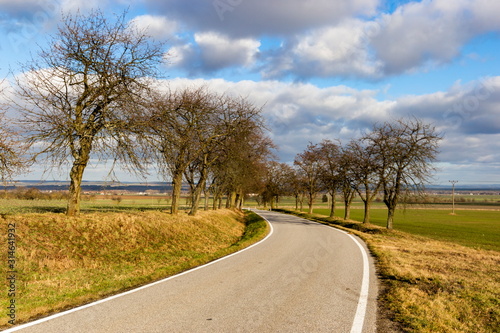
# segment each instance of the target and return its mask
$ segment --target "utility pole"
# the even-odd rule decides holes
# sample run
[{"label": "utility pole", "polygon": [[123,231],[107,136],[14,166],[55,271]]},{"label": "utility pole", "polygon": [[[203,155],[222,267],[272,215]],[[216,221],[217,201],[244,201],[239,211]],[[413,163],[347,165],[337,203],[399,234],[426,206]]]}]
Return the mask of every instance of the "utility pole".
[{"label": "utility pole", "polygon": [[452,215],[455,215],[455,207],[454,209],[455,203],[455,184],[459,182],[456,180],[451,180],[448,182],[452,183]]}]

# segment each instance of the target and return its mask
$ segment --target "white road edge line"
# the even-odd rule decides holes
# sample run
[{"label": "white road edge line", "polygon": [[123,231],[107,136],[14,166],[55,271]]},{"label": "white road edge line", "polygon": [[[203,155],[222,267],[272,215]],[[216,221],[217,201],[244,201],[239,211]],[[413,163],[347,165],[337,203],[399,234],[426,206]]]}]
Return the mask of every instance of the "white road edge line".
[{"label": "white road edge line", "polygon": [[310,221],[318,224],[323,226],[345,234],[351,238],[359,248],[361,252],[363,263],[363,270],[361,286],[357,307],[350,333],[362,333],[365,319],[369,293],[369,264],[368,255],[365,248],[363,246],[356,238],[349,233],[343,230],[335,228],[331,226],[316,222]]},{"label": "white road edge line", "polygon": [[369,265],[368,256],[365,249],[356,238],[351,235],[352,234],[347,233],[348,236],[351,237],[358,246],[361,252],[363,260],[363,272],[362,281],[358,303],[356,312],[351,330],[351,333],[361,333],[363,329],[367,306],[369,293]]},{"label": "white road edge line", "polygon": [[[368,255],[365,248],[363,246],[356,238],[347,232],[343,230],[332,227],[324,224],[309,220],[306,221],[315,223],[328,228],[345,234],[351,238],[359,248],[361,252],[363,263],[363,271],[361,287],[356,311],[350,333],[362,333],[365,319],[369,293],[369,264]],[[270,224],[267,218],[266,221]],[[262,216],[264,219],[266,218]]]},{"label": "white road edge line", "polygon": [[39,324],[71,313],[95,306],[100,304],[120,297],[125,296],[162,283],[198,270],[234,256],[252,248],[260,244],[268,239],[273,234],[274,230],[270,222],[264,218],[270,228],[270,230],[267,236],[258,242],[251,245],[241,250],[208,263],[191,269],[158,281],[118,294],[106,298],[81,306],[62,312],[30,322],[2,331],[2,333],[8,333],[13,332]]}]

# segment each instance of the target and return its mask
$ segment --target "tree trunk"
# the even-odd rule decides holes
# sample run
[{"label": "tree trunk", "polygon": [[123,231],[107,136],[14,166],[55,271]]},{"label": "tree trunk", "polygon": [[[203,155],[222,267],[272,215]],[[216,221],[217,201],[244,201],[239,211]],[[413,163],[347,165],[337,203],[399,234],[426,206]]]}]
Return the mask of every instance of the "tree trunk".
[{"label": "tree trunk", "polygon": [[238,209],[238,207],[240,200],[240,193],[238,192],[235,193],[234,201],[231,208]]},{"label": "tree trunk", "polygon": [[244,196],[243,192],[240,192],[238,195],[237,203],[236,204],[236,208],[240,210],[242,210],[244,202]]},{"label": "tree trunk", "polygon": [[335,208],[336,202],[335,193],[330,193],[332,198],[331,200],[330,209],[330,218],[333,218],[335,213]]},{"label": "tree trunk", "polygon": [[345,207],[344,220],[346,220],[350,219],[350,213],[352,201],[354,197],[355,193],[354,191],[345,197],[344,198]]},{"label": "tree trunk", "polygon": [[393,206],[389,207],[388,208],[388,212],[387,223],[386,228],[389,229],[393,229],[393,224],[395,209],[395,207],[391,207]]},{"label": "tree trunk", "polygon": [[200,202],[202,189],[198,186],[194,190],[192,198],[191,207],[189,214],[189,215],[193,216],[196,215],[197,211],[198,211]]},{"label": "tree trunk", "polygon": [[218,209],[219,208],[218,205],[219,196],[215,191],[213,194],[213,198],[212,207],[214,211]]},{"label": "tree trunk", "polygon": [[388,229],[392,229],[393,227],[393,223],[395,212],[396,206],[397,208],[398,198],[398,192],[397,194],[398,189],[396,188],[395,192],[390,193],[389,191],[385,191],[384,196],[384,202],[388,210],[387,222],[386,227]]},{"label": "tree trunk", "polygon": [[351,207],[350,203],[347,203],[346,201],[345,205],[344,220],[346,220],[350,219],[350,211]]},{"label": "tree trunk", "polygon": [[207,211],[209,210],[209,199],[210,195],[209,191],[205,189],[204,192],[204,210]]},{"label": "tree trunk", "polygon": [[69,196],[67,208],[67,213],[66,211],[67,216],[75,216],[79,215],[80,211],[81,193],[81,185],[83,177],[84,170],[86,166],[86,162],[85,164],[75,162],[72,167],[70,173],[70,179]]},{"label": "tree trunk", "polygon": [[201,197],[201,194],[203,190],[206,186],[207,172],[208,174],[207,169],[203,169],[201,172],[199,181],[198,182],[194,188],[192,198],[191,211],[190,209],[189,215],[190,215],[194,216],[197,212],[198,210]]},{"label": "tree trunk", "polygon": [[308,202],[308,206],[309,208],[308,213],[311,214],[313,213],[313,196],[311,195],[309,195]]},{"label": "tree trunk", "polygon": [[229,202],[229,208],[231,209],[235,209],[236,207],[237,198],[237,194],[236,191],[231,191],[229,198],[228,196]]},{"label": "tree trunk", "polygon": [[368,199],[362,201],[364,201],[364,214],[363,223],[369,223],[370,221],[370,211],[371,201]]},{"label": "tree trunk", "polygon": [[69,196],[66,215],[68,216],[75,216],[79,215],[80,211],[81,193],[81,185],[84,171],[87,165],[90,158],[91,142],[81,142],[81,148],[79,152],[79,156],[75,160],[71,169],[70,174],[70,179]]},{"label": "tree trunk", "polygon": [[197,215],[196,214],[199,208],[199,205],[201,197],[201,191],[198,191],[197,189],[196,193],[194,193],[191,204],[191,208],[189,214],[191,216]]},{"label": "tree trunk", "polygon": [[182,172],[176,171],[175,171],[173,175],[172,183],[173,185],[172,195],[172,199],[171,214],[178,214],[179,208],[180,198],[181,194],[182,182],[183,175]]}]

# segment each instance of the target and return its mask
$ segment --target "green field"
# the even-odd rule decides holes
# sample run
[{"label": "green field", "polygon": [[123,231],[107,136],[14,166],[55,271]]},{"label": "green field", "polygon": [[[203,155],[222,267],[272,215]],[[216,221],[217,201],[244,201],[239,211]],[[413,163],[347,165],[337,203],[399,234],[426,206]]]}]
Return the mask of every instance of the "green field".
[{"label": "green field", "polygon": [[[116,212],[124,212],[136,210],[164,210],[170,208],[169,202],[165,197],[147,196],[99,196],[92,200],[82,200],[81,209],[82,213],[115,211]],[[67,200],[35,200],[13,199],[0,199],[0,214],[33,213],[46,213],[44,212],[60,213],[65,212],[67,204]],[[188,206],[183,199],[181,202],[180,209],[188,209]]]},{"label": "green field", "polygon": [[[451,215],[451,204],[431,205],[410,205],[405,209],[397,210],[394,222],[394,229],[440,240],[451,241],[462,245],[490,250],[500,251],[500,206],[491,206],[500,200],[500,196],[477,196],[472,208],[470,202],[456,203],[456,215]],[[111,196],[97,196],[91,199],[85,198],[82,202],[82,212],[104,212],[108,211],[123,212],[138,210],[144,211],[151,210],[168,210],[170,201],[163,196]],[[0,214],[59,212],[64,212],[66,207],[66,200],[36,200],[0,199]],[[371,213],[371,223],[385,227],[387,211],[383,203],[373,201]],[[358,221],[363,220],[363,203],[357,200],[353,202],[350,219]],[[329,215],[328,204],[318,200],[313,213],[324,215]],[[295,205],[294,198],[286,197],[280,200],[278,207],[283,208],[293,209]],[[338,207],[335,212],[335,216],[343,218],[344,212],[343,206],[338,201]],[[245,207],[257,207],[257,202],[250,197],[245,203]],[[181,209],[188,209],[187,200],[181,199]],[[202,204],[200,209],[204,209]]]},{"label": "green field", "polygon": [[[500,251],[500,211],[496,210],[457,210],[455,215],[451,215],[449,210],[427,209],[423,208],[415,209],[397,209],[394,222],[394,229],[439,240],[450,241],[466,246],[492,250]],[[386,209],[373,209],[370,211],[371,219],[371,223],[381,226],[385,226],[387,213]],[[351,212],[351,219],[361,221],[363,218],[363,209],[353,209]],[[329,215],[330,210],[322,208],[314,209],[314,213],[324,215]],[[344,212],[342,208],[336,211],[336,216],[343,216]]]},{"label": "green field", "polygon": [[[452,211],[451,197],[446,195],[435,196],[435,201],[430,204],[420,204],[403,206],[395,212],[394,229],[439,240],[454,242],[469,247],[500,251],[500,195],[456,196],[455,215],[451,215]],[[373,201],[370,213],[371,223],[382,227],[386,227],[387,210],[383,202]],[[362,221],[364,212],[363,204],[358,198],[352,202],[350,218],[356,221]],[[314,205],[313,213],[323,215],[330,216],[329,204],[317,199]],[[277,207],[287,209],[295,209],[295,203],[292,197],[283,197]],[[344,214],[344,207],[338,198],[334,217],[343,218]],[[257,205],[254,200],[248,200],[247,206]],[[302,212],[307,212],[307,206],[304,201]]]}]

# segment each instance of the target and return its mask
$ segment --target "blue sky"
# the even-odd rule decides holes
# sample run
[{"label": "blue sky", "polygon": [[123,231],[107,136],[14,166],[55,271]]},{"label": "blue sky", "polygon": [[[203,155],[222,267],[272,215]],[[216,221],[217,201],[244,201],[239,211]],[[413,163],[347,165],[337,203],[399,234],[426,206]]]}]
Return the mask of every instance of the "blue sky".
[{"label": "blue sky", "polygon": [[[500,13],[500,2],[496,0],[381,1],[377,0],[146,0],[135,1],[125,0],[58,0],[0,0],[0,78],[19,74],[18,62],[24,62],[44,44],[48,35],[54,32],[62,13],[85,12],[97,7],[110,15],[128,9],[128,18],[156,38],[166,42],[165,84],[175,87],[205,84],[217,91],[246,96],[259,105],[264,105],[263,114],[270,129],[270,135],[279,148],[278,155],[283,162],[289,162],[311,142],[318,142],[324,139],[339,139],[345,143],[370,129],[372,123],[413,115],[433,124],[444,134],[435,182],[445,184],[452,178],[461,184],[480,183],[500,183]],[[96,162],[83,178],[90,180],[105,180],[107,173],[106,167]],[[63,171],[46,174],[45,179],[67,179]],[[35,167],[32,173],[22,176],[23,179],[39,179],[42,172]],[[134,180],[118,171],[120,180]]]}]

